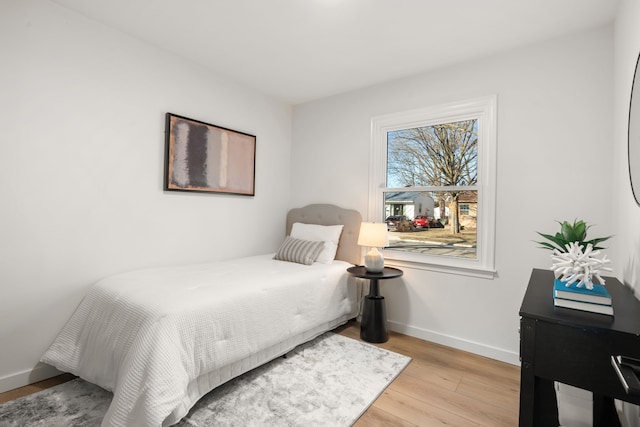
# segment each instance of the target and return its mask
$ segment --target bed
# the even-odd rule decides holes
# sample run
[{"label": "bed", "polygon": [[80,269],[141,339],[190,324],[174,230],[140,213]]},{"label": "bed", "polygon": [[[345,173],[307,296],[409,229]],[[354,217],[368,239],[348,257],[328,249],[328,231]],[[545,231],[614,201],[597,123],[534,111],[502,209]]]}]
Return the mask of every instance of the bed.
[{"label": "bed", "polygon": [[[346,271],[347,267],[359,263],[361,254],[357,241],[361,217],[358,212],[323,203],[290,210],[286,222],[287,236],[276,254],[268,254],[206,264],[141,270],[117,275],[101,280],[93,286],[43,357],[42,361],[112,391],[114,396],[102,426],[166,426],[176,424],[201,397],[214,388],[357,316],[360,293],[355,282]],[[317,261],[307,264],[273,259],[286,256],[287,242],[312,246]],[[335,237],[335,228],[340,228],[337,247],[331,248],[328,242],[316,244],[314,239],[303,239],[319,230],[331,229]],[[328,247],[335,252],[335,259],[321,261],[321,253]]]}]

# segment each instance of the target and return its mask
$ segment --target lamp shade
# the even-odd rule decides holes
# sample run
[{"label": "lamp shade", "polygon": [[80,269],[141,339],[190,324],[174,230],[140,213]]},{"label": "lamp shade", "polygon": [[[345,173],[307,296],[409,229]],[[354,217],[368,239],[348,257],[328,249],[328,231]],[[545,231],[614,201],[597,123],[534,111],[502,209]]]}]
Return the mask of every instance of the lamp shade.
[{"label": "lamp shade", "polygon": [[370,247],[383,247],[388,246],[389,242],[388,237],[387,225],[383,223],[362,222],[361,225],[358,240],[358,245]]}]

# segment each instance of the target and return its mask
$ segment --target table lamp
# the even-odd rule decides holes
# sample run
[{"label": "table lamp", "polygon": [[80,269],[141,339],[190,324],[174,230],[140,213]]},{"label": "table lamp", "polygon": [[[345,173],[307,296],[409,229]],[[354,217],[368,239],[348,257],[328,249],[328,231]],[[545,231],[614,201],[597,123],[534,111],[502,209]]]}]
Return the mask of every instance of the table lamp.
[{"label": "table lamp", "polygon": [[370,251],[365,255],[364,264],[367,272],[376,273],[382,272],[384,268],[384,258],[377,248],[388,246],[388,234],[387,225],[384,223],[380,223],[362,222],[359,233],[358,241],[358,245],[362,246],[371,247]]}]

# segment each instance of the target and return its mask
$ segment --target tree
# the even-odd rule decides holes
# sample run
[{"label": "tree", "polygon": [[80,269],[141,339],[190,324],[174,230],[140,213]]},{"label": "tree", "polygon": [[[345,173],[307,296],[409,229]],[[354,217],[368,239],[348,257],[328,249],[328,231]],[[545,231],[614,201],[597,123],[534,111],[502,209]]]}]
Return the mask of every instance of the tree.
[{"label": "tree", "polygon": [[[462,186],[475,185],[477,181],[477,120],[466,120],[458,122],[433,125],[389,132],[388,137],[387,179],[389,183],[399,186]],[[448,201],[451,217],[452,233],[460,233],[458,202],[460,191],[449,190],[437,193],[441,207]]]}]

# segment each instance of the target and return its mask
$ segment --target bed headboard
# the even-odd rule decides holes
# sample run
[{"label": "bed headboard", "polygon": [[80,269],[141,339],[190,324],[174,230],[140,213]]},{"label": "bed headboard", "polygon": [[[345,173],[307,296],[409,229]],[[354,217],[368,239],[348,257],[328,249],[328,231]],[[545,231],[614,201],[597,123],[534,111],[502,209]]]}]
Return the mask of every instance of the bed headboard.
[{"label": "bed headboard", "polygon": [[329,204],[312,204],[301,208],[295,208],[290,210],[287,215],[286,230],[287,235],[291,233],[292,226],[295,222],[299,222],[308,224],[331,225],[344,225],[341,235],[336,255],[336,259],[342,260],[354,264],[360,264],[362,249],[357,243],[362,216],[358,211],[354,210],[341,208],[337,206]]}]

